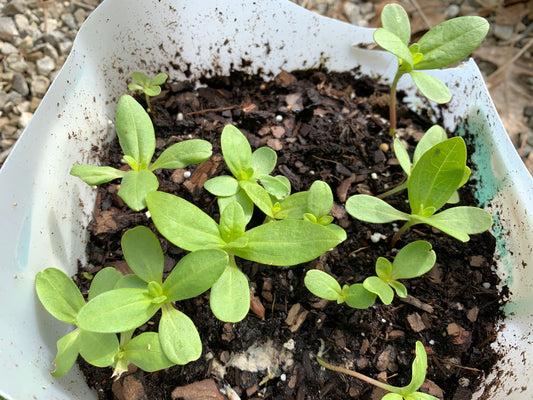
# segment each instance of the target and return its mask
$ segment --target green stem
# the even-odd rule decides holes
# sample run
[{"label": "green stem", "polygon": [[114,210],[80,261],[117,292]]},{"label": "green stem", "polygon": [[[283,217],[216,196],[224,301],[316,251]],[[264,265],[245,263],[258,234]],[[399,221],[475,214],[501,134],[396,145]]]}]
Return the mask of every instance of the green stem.
[{"label": "green stem", "polygon": [[150,100],[150,96],[147,95],[149,94],[145,94],[145,99],[149,110],[153,117],[155,114],[155,113],[152,105]]},{"label": "green stem", "polygon": [[377,196],[377,198],[382,199],[392,195],[405,189],[407,189],[408,185],[408,183],[406,179],[404,182],[394,188],[393,188],[388,191]]},{"label": "green stem", "polygon": [[391,248],[392,246],[393,248],[397,241],[404,232],[410,227],[416,223],[417,222],[411,221],[407,221],[394,235],[391,241]]},{"label": "green stem", "polygon": [[357,372],[339,366],[335,366],[326,362],[317,356],[317,362],[322,366],[330,370],[337,372],[346,374],[357,378],[375,386],[390,392],[401,394],[401,388],[390,385],[384,383]]},{"label": "green stem", "polygon": [[120,333],[120,337],[119,342],[120,348],[121,348],[130,341],[135,330],[136,329],[132,329],[132,330],[125,331]]},{"label": "green stem", "polygon": [[402,77],[405,72],[400,70],[399,69],[395,76],[391,85],[390,98],[390,107],[389,112],[390,124],[390,128],[389,133],[392,138],[395,134],[397,123],[396,118],[396,89],[398,81]]}]

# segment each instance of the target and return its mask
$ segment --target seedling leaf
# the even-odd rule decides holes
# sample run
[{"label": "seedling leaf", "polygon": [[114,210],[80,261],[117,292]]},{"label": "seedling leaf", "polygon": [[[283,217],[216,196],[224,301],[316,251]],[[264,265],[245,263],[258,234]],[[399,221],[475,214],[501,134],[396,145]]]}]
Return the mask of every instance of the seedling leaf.
[{"label": "seedling leaf", "polygon": [[407,47],[410,41],[411,35],[411,31],[409,18],[404,8],[396,4],[387,4],[383,9],[381,15],[381,19],[382,27],[388,31],[394,33]]},{"label": "seedling leaf", "polygon": [[385,282],[377,276],[370,276],[365,279],[363,283],[364,288],[370,292],[377,294],[385,305],[391,304],[394,297],[394,293],[391,287]]},{"label": "seedling leaf", "polygon": [[348,287],[345,291],[345,301],[347,305],[353,308],[361,309],[365,309],[371,306],[375,303],[376,294],[371,292],[366,289],[362,283],[357,283]]},{"label": "seedling leaf", "polygon": [[209,216],[193,204],[183,199],[173,195],[161,192],[151,192],[146,197],[148,207],[155,225],[160,233],[175,245],[189,251],[193,251],[208,248],[219,248],[226,245],[220,234],[218,224]]},{"label": "seedling leaf", "polygon": [[237,202],[233,202],[226,207],[221,214],[220,221],[219,229],[222,237],[226,243],[230,243],[236,240],[241,237],[244,233],[246,228],[246,219],[244,212],[242,208]]},{"label": "seedling leaf", "polygon": [[168,303],[162,309],[162,315],[159,326],[159,335],[161,346],[166,357],[171,361],[179,365],[184,365],[191,361],[197,360],[200,356],[202,351],[202,343],[196,327],[190,318],[182,312],[175,309]]},{"label": "seedling leaf", "polygon": [[447,135],[445,131],[440,125],[434,125],[426,131],[416,146],[413,156],[413,166],[415,166],[418,161],[423,154],[430,149],[439,143],[443,142],[447,139]]},{"label": "seedling leaf", "polygon": [[440,104],[448,103],[451,99],[451,93],[446,85],[442,81],[435,77],[431,75],[421,72],[411,71],[410,75],[413,81],[417,87],[424,96],[430,100]]},{"label": "seedling leaf", "polygon": [[123,357],[143,370],[147,372],[153,372],[173,366],[175,363],[169,360],[165,354],[161,346],[158,332],[145,332],[131,339],[123,348]]},{"label": "seedling leaf", "polygon": [[212,154],[212,146],[208,141],[197,139],[190,139],[175,144],[166,149],[150,167],[149,169],[153,171],[160,168],[173,169],[184,168],[191,164],[195,164],[200,163],[208,159]]},{"label": "seedling leaf", "polygon": [[118,194],[130,208],[136,211],[140,211],[146,207],[146,195],[150,192],[157,190],[159,183],[156,176],[150,171],[146,169],[143,169],[139,171],[128,171],[124,176],[122,180]]},{"label": "seedling leaf", "polygon": [[273,206],[271,197],[265,189],[257,183],[247,180],[240,180],[239,184],[246,194],[250,199],[264,214],[273,218]]},{"label": "seedling leaf", "polygon": [[224,158],[227,165],[230,170],[235,177],[240,180],[249,178],[252,176],[247,176],[252,162],[252,153],[250,145],[246,138],[237,128],[229,124],[224,127],[221,137],[221,147]]},{"label": "seedling leaf", "polygon": [[385,50],[386,50],[395,55],[404,62],[411,68],[413,67],[413,54],[409,50],[408,46],[404,43],[402,39],[395,34],[383,28],[378,28],[373,34],[373,38],[376,43]]},{"label": "seedling leaf", "polygon": [[225,197],[235,195],[240,189],[238,180],[230,176],[226,175],[222,175],[210,179],[205,182],[204,188],[212,194],[217,196],[221,196]]},{"label": "seedling leaf", "polygon": [[261,175],[267,175],[271,173],[276,166],[277,158],[275,151],[268,147],[262,147],[257,149],[252,153],[251,160],[251,166],[254,171],[254,176],[258,177]]},{"label": "seedling leaf", "polygon": [[301,219],[307,211],[308,207],[308,191],[303,191],[292,194],[278,203],[278,207],[274,213],[274,217],[277,219]]},{"label": "seedling leaf", "polygon": [[136,275],[147,283],[153,281],[162,283],[162,279],[164,264],[164,256],[158,239],[154,233],[148,228],[144,226],[138,226],[124,233],[121,240],[121,246],[126,261],[128,265]]},{"label": "seedling leaf", "polygon": [[416,392],[424,382],[425,380],[427,365],[427,355],[423,345],[420,341],[416,341],[415,352],[416,356],[412,364],[412,375],[411,382],[406,387],[402,388],[402,393],[406,394],[410,394]]},{"label": "seedling leaf", "polygon": [[329,214],[333,206],[333,195],[331,189],[327,183],[322,181],[314,181],[309,190],[308,201],[308,212],[314,215],[318,219]]},{"label": "seedling leaf", "polygon": [[226,252],[216,249],[209,250],[198,250],[190,253],[183,257],[174,268],[163,284],[163,292],[166,296],[169,302],[173,302],[198,296],[207,290],[217,281],[224,271],[228,262],[228,256]]},{"label": "seedling leaf", "polygon": [[368,222],[375,223],[385,223],[392,222],[396,220],[403,220],[407,221],[409,219],[409,215],[397,210],[386,202],[376,197],[360,194],[362,195],[354,195],[348,199],[345,205],[346,211],[354,218]]},{"label": "seedling leaf", "polygon": [[210,294],[210,306],[213,313],[219,320],[226,322],[240,322],[247,314],[250,307],[250,295],[248,279],[244,273],[235,265],[235,261],[231,259],[219,279],[213,284]]},{"label": "seedling leaf", "polygon": [[109,182],[116,179],[122,178],[127,172],[110,167],[104,166],[76,165],[71,168],[70,173],[72,175],[78,177],[88,184],[91,185],[97,185]]},{"label": "seedling leaf", "polygon": [[298,220],[281,220],[258,226],[247,231],[242,236],[249,241],[244,248],[234,248],[228,249],[237,256],[249,260],[269,265],[289,266],[309,261],[317,257],[340,243],[338,236],[326,227],[308,221]]},{"label": "seedling leaf", "polygon": [[148,168],[155,150],[155,137],[153,125],[149,116],[138,102],[132,97],[128,95],[123,95],[118,102],[116,114],[116,129],[120,145],[125,154],[134,158],[141,169]]},{"label": "seedling leaf", "polygon": [[160,304],[153,304],[153,298],[148,295],[147,290],[143,289],[124,288],[105,292],[88,302],[80,311],[77,319],[79,327],[85,330],[96,332],[107,333],[121,332],[136,328],[150,319],[160,307]]},{"label": "seedling leaf", "polygon": [[448,234],[464,242],[469,241],[469,235],[483,232],[489,229],[492,225],[492,217],[490,213],[480,208],[467,206],[458,206],[443,211],[428,218],[427,223]]},{"label": "seedling leaf", "polygon": [[140,85],[144,87],[148,86],[150,83],[150,78],[145,74],[141,72],[137,71],[133,72],[132,71],[131,77],[132,75],[132,79]]},{"label": "seedling leaf", "polygon": [[150,86],[160,85],[164,84],[168,77],[168,75],[164,73],[159,73],[153,77],[150,81]]},{"label": "seedling leaf", "polygon": [[336,301],[341,304],[344,300],[344,296],[340,285],[332,276],[323,271],[315,269],[307,271],[304,279],[304,283],[308,290],[316,296],[324,299]]},{"label": "seedling leaf", "polygon": [[57,319],[68,324],[76,325],[76,317],[79,312],[86,304],[83,297],[75,283],[63,272],[54,268],[48,268],[37,273],[35,285],[37,294],[42,304],[49,313]]},{"label": "seedling leaf", "polygon": [[267,192],[278,199],[282,199],[287,197],[290,193],[290,184],[286,178],[282,176],[259,175],[258,177],[262,186],[264,187]]},{"label": "seedling leaf", "polygon": [[466,163],[466,146],[463,139],[459,137],[454,137],[436,145],[424,153],[413,170],[409,179],[408,192],[410,206],[413,214],[424,216],[428,216],[429,209],[434,212],[439,209],[447,202],[458,187],[464,176],[464,167]]},{"label": "seedling leaf", "polygon": [[436,259],[436,255],[430,243],[426,241],[416,241],[410,243],[402,248],[396,256],[393,262],[390,277],[391,280],[404,279],[409,279],[421,276],[429,271],[434,266]]},{"label": "seedling leaf", "polygon": [[113,364],[115,355],[119,352],[119,343],[116,334],[112,333],[96,333],[83,330],[80,334],[79,339],[79,351],[82,357],[89,363],[95,366],[103,368]]},{"label": "seedling leaf", "polygon": [[60,377],[68,372],[78,357],[79,351],[79,337],[81,333],[81,329],[77,328],[59,339],[57,342],[57,353],[54,361],[55,367],[54,371],[50,374],[55,377]]},{"label": "seedling leaf", "polygon": [[411,161],[407,150],[403,144],[397,137],[394,141],[393,147],[395,155],[401,167],[408,176],[411,174]]},{"label": "seedling leaf", "polygon": [[489,26],[488,22],[483,18],[475,16],[464,16],[445,21],[429,30],[418,42],[420,50],[424,55],[423,59],[419,63],[415,65],[415,69],[436,69],[448,66],[462,59],[470,54],[482,41],[488,32]]},{"label": "seedling leaf", "polygon": [[113,289],[118,282],[123,276],[119,271],[112,267],[106,267],[99,271],[92,280],[91,285],[89,290],[88,299],[90,300],[100,294]]}]

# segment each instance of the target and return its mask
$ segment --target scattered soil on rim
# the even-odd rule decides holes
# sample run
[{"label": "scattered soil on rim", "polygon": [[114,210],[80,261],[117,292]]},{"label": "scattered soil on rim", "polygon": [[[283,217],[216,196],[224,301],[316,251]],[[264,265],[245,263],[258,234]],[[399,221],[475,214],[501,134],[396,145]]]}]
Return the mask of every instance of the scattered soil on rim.
[{"label": "scattered soil on rim", "polygon": [[[349,196],[359,193],[379,194],[401,182],[404,176],[394,156],[388,130],[388,88],[363,77],[356,80],[353,73],[329,73],[320,69],[280,74],[270,81],[236,72],[230,76],[203,80],[200,85],[190,82],[169,83],[155,101],[156,157],[171,143],[192,138],[206,139],[213,144],[213,157],[200,165],[181,170],[157,170],[161,190],[187,199],[218,220],[217,200],[203,188],[203,183],[212,176],[228,173],[220,153],[219,136],[225,124],[232,123],[247,136],[253,149],[267,145],[277,151],[278,161],[274,174],[284,174],[291,182],[294,191],[308,190],[312,182],[319,179],[328,183],[334,192],[335,204],[332,214],[349,236],[345,242],[312,262],[294,267],[270,267],[240,259],[236,261],[249,278],[255,308],[242,322],[234,324],[217,321],[209,309],[208,294],[176,304],[195,322],[203,342],[203,353],[198,361],[154,373],[133,370],[113,384],[110,368],[97,369],[80,360],[89,385],[97,390],[100,399],[224,399],[219,390],[230,399],[379,399],[381,391],[357,379],[320,368],[313,357],[323,344],[327,362],[347,367],[400,386],[409,383],[416,340],[422,341],[428,354],[428,376],[422,390],[444,399],[470,399],[481,377],[498,359],[491,347],[503,297],[496,289],[499,281],[493,270],[494,238],[488,233],[474,235],[468,243],[462,243],[429,227],[420,225],[404,234],[393,250],[390,245],[394,224],[368,224],[346,215],[343,205]],[[360,282],[374,273],[375,260],[380,256],[392,260],[398,249],[415,240],[428,240],[438,256],[436,266],[423,277],[405,281],[409,295],[406,299],[395,298],[389,307],[378,302],[367,310],[359,310],[317,299],[304,287],[303,278],[308,269],[319,268],[335,276],[342,285]],[[88,251],[90,265],[79,270],[95,273],[104,266],[115,266],[124,273],[128,272],[120,247],[120,238],[125,231],[140,224],[155,228],[144,212],[133,212],[117,197],[117,182],[99,187]],[[428,116],[415,114],[402,105],[399,110],[399,134],[411,148],[431,124]],[[185,253],[161,237],[167,273]],[[106,152],[111,156],[101,164],[121,167],[121,151],[116,140]],[[387,200],[396,207],[407,211],[406,193],[398,193]],[[476,205],[468,185],[460,190],[462,205]],[[157,316],[138,330],[143,332],[157,326]],[[79,285],[86,291],[88,283],[79,273]]]}]

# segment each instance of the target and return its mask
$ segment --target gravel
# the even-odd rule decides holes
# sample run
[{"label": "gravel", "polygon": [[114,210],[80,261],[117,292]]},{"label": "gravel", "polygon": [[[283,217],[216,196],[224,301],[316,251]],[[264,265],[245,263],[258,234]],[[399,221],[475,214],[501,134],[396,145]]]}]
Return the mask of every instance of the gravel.
[{"label": "gravel", "polygon": [[13,145],[20,136],[71,50],[73,41],[79,28],[89,14],[102,0],[67,1],[51,0],[45,2],[47,18],[40,0],[0,0],[0,165],[4,161]]}]

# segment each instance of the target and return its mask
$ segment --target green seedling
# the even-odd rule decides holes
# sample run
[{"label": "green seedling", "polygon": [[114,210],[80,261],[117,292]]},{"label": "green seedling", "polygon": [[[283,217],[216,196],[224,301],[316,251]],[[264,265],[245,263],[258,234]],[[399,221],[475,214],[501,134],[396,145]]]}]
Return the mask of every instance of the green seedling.
[{"label": "green seedling", "polygon": [[153,124],[150,118],[146,112],[135,99],[128,95],[123,95],[118,103],[116,117],[116,127],[120,145],[124,153],[123,159],[130,166],[131,170],[125,171],[106,166],[75,165],[70,171],[71,175],[78,177],[90,185],[97,185],[117,179],[122,179],[118,194],[131,209],[139,211],[146,207],[145,197],[148,192],[157,190],[159,183],[157,178],[153,171],[164,168],[169,169],[184,168],[191,164],[203,162],[212,155],[212,146],[208,141],[198,139],[188,140],[173,145],[168,148],[151,165],[151,161],[155,151],[156,142]]},{"label": "green seedling", "polygon": [[377,295],[386,306],[392,303],[395,291],[398,296],[403,298],[407,297],[407,289],[398,279],[409,279],[421,276],[430,270],[434,265],[436,258],[435,252],[431,248],[431,244],[425,241],[416,241],[407,245],[400,250],[392,263],[384,257],[379,257],[376,263],[376,276],[367,277],[362,283],[341,286],[332,276],[323,271],[314,269],[307,272],[303,282],[311,293],[318,297],[334,301],[340,304],[344,302],[349,306],[353,308],[365,309],[373,305]]},{"label": "green seedling", "polygon": [[168,75],[164,73],[160,73],[156,75],[151,79],[145,74],[137,71],[132,73],[132,78],[135,83],[128,84],[128,89],[132,91],[142,91],[145,95],[145,100],[150,111],[154,116],[154,110],[151,103],[150,98],[159,95],[161,92],[161,85],[164,84],[168,77]]},{"label": "green seedling", "polygon": [[[444,129],[438,125],[434,125],[429,129],[427,130],[417,145],[414,152],[412,163],[406,148],[397,137],[394,141],[394,152],[401,167],[407,175],[405,181],[396,187],[378,196],[378,197],[382,199],[408,188],[409,179],[412,170],[422,155],[428,150],[437,144],[444,141],[448,138]],[[462,186],[467,182],[471,172],[469,168],[465,166],[464,178],[460,186]],[[447,202],[448,203],[458,203],[460,199],[457,190]]]},{"label": "green seedling", "polygon": [[416,391],[421,387],[425,380],[427,367],[427,354],[423,345],[420,341],[417,341],[415,348],[415,358],[412,364],[412,375],[410,383],[406,386],[402,387],[393,386],[348,369],[330,364],[323,360],[320,353],[317,357],[317,360],[320,365],[330,370],[352,376],[389,392],[382,397],[382,400],[438,400],[438,398],[428,394]]},{"label": "green seedling", "polygon": [[333,218],[330,214],[333,206],[333,195],[331,189],[328,184],[322,181],[314,181],[308,191],[294,193],[280,201],[273,204],[271,214],[274,219],[303,219],[326,227],[336,233],[341,241],[346,240],[346,232],[340,226],[333,224]]},{"label": "green seedling", "polygon": [[232,201],[222,209],[219,224],[191,202],[170,194],[156,191],[147,194],[147,205],[153,221],[160,233],[175,245],[193,253],[200,251],[222,251],[227,257],[227,263],[221,277],[212,286],[210,296],[210,305],[214,314],[218,319],[228,322],[237,322],[243,319],[248,312],[250,304],[250,292],[247,276],[236,266],[236,257],[268,265],[287,266],[303,263],[312,260],[342,242],[337,233],[325,226],[305,220],[277,220],[246,230],[248,219],[239,202]]},{"label": "green seedling", "polygon": [[421,72],[421,70],[438,69],[451,65],[469,55],[482,41],[488,32],[489,24],[485,19],[475,16],[466,16],[454,18],[444,22],[432,28],[415,43],[410,44],[411,36],[411,29],[407,12],[398,4],[388,4],[383,9],[381,16],[382,27],[377,29],[373,35],[374,41],[382,48],[390,52],[398,58],[398,69],[391,86],[390,99],[390,136],[394,135],[396,128],[396,89],[399,79],[405,74],[409,74],[417,87],[424,96],[430,100],[440,104],[449,102],[451,98],[451,93],[444,83],[434,76]]},{"label": "green seedling", "polygon": [[[228,263],[228,253],[218,249],[204,249],[188,254],[179,261],[163,283],[164,256],[157,237],[147,227],[139,226],[126,232],[122,238],[122,250],[127,263],[135,275],[127,276],[118,281],[113,289],[100,294],[91,299],[78,313],[76,321],[81,329],[102,334],[117,332],[130,332],[147,322],[158,310],[162,311],[158,332],[158,336],[163,355],[172,363],[182,365],[199,358],[202,350],[202,343],[192,319],[171,305],[174,302],[195,297],[208,290],[221,275]],[[120,367],[128,366],[125,361]],[[135,341],[131,346],[138,346]],[[128,348],[126,343],[126,358]]]},{"label": "green seedling", "polygon": [[[73,365],[79,354],[89,363],[98,367],[112,366],[115,370],[115,376],[128,369],[127,365],[132,363],[144,370],[150,372],[170,367],[174,364],[162,353],[157,333],[143,333],[131,339],[133,331],[121,333],[120,343],[115,333],[96,333],[78,327],[77,318],[80,311],[87,304],[74,282],[63,272],[54,268],[47,268],[36,275],[36,289],[38,297],[47,311],[57,319],[68,324],[77,325],[75,329],[58,340],[57,345],[57,353],[54,363],[56,368],[51,374],[56,377],[63,376]],[[93,279],[89,292],[89,299],[93,298],[100,294],[112,289],[122,276],[115,268],[104,268]]]},{"label": "green seedling", "polygon": [[372,223],[386,223],[398,220],[407,221],[392,238],[393,245],[403,232],[414,225],[424,223],[434,227],[461,241],[465,242],[470,239],[469,235],[484,232],[492,226],[492,217],[488,212],[480,208],[468,206],[456,206],[437,213],[453,195],[456,190],[465,182],[466,160],[466,146],[463,139],[459,137],[454,137],[439,143],[424,152],[414,167],[409,177],[408,186],[408,197],[411,210],[410,214],[398,210],[381,199],[368,195],[355,195],[349,198],[346,203],[346,211],[355,218]]},{"label": "green seedling", "polygon": [[272,211],[273,205],[271,195],[276,199],[282,199],[288,196],[291,188],[287,177],[270,175],[275,167],[277,160],[277,155],[273,150],[267,147],[261,147],[253,152],[247,139],[237,128],[231,125],[225,125],[221,137],[221,148],[224,159],[233,176],[223,175],[208,180],[204,185],[206,190],[218,197],[218,204],[221,211],[229,204],[236,201],[240,204],[244,211],[247,222],[252,218],[254,204],[269,217],[273,217]]}]

